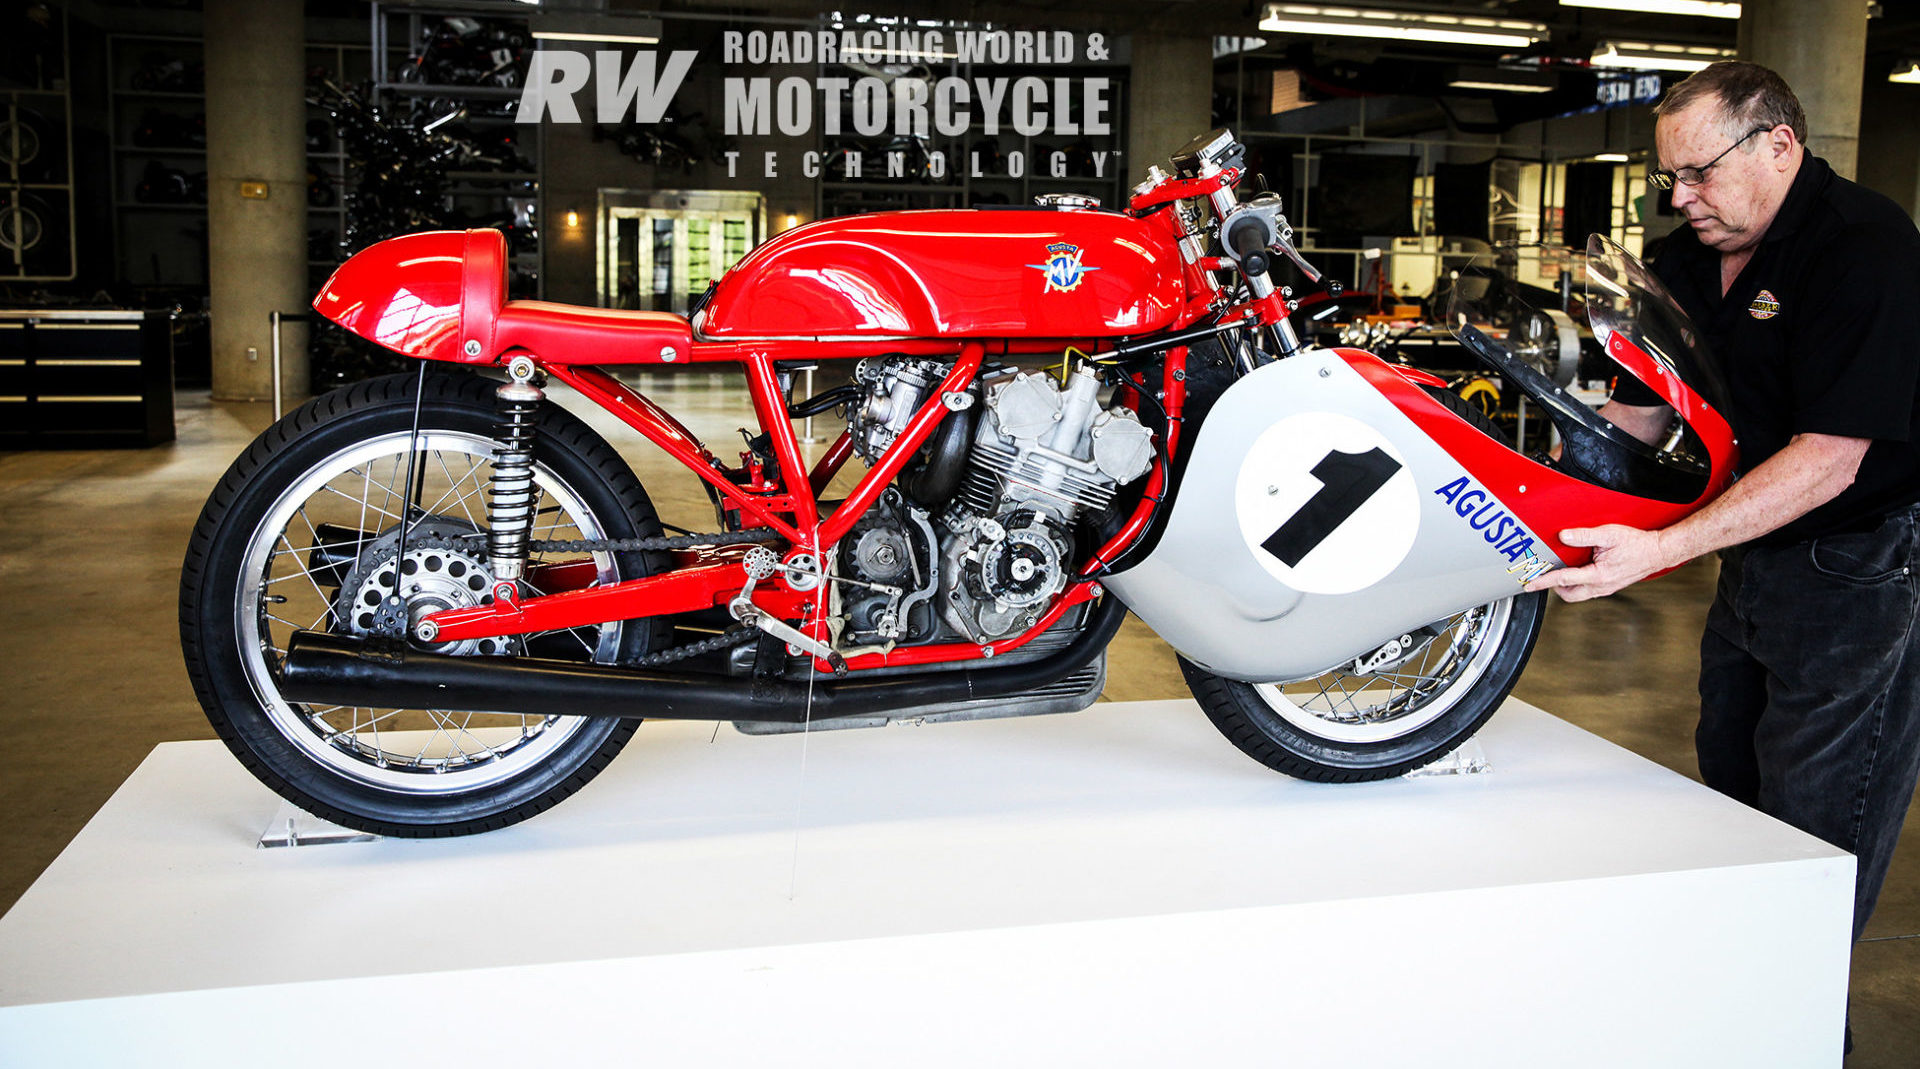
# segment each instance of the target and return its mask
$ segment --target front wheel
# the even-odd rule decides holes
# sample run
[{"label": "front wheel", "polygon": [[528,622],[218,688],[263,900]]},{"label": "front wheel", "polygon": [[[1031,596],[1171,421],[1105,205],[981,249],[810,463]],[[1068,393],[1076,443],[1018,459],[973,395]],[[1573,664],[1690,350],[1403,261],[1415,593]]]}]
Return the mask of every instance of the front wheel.
[{"label": "front wheel", "polygon": [[1217,676],[1181,658],[1181,666],[1191,691],[1213,723],[1241,750],[1270,768],[1304,779],[1326,782],[1379,780],[1399,775],[1446,755],[1473,735],[1504,700],[1523,670],[1542,626],[1545,594],[1521,594],[1464,611],[1411,634],[1410,650],[1359,671],[1351,661],[1312,677],[1286,682],[1248,683]]}]

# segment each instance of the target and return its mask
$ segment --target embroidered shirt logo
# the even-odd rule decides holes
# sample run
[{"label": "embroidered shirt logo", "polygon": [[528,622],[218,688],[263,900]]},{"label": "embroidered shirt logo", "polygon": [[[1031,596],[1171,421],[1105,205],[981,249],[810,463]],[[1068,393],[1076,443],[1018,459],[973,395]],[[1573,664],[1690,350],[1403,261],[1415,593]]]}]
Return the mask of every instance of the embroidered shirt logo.
[{"label": "embroidered shirt logo", "polygon": [[1750,305],[1749,312],[1752,317],[1757,320],[1766,320],[1778,315],[1781,309],[1778,299],[1769,291],[1764,289],[1759,292]]},{"label": "embroidered shirt logo", "polygon": [[1101,268],[1084,265],[1081,261],[1082,250],[1079,246],[1064,242],[1056,242],[1045,247],[1049,258],[1043,263],[1026,265],[1045,272],[1047,292],[1074,290],[1083,280],[1086,274]]}]

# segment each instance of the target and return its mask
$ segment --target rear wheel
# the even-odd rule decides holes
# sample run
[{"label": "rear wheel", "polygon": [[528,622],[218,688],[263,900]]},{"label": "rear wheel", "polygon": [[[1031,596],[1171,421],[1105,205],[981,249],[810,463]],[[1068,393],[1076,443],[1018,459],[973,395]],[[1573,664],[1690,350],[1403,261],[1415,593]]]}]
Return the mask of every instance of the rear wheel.
[{"label": "rear wheel", "polygon": [[[414,512],[403,556],[398,545],[414,405],[414,374],[370,380],[316,399],[273,426],[242,455],[216,487],[191,537],[182,575],[181,638],[192,682],[213,727],[253,774],[294,803],[334,822],[384,835],[443,836],[490,830],[535,815],[583,786],[624,746],[639,721],[441,710],[304,705],[281,698],[276,680],[289,636],[298,629],[375,633],[386,596],[404,585],[414,614],[485,603],[492,581],[482,532],[493,448],[493,384],[471,376],[433,374],[424,379]],[[551,404],[542,407],[535,451],[536,539],[650,538],[661,532],[651,504],[623,460],[583,423]],[[460,655],[528,653],[606,663],[638,657],[664,638],[658,623],[628,621],[530,636],[449,643],[438,652]],[[594,586],[649,574],[662,564],[653,553],[602,553],[573,556],[571,587],[588,570]],[[527,582],[537,590],[547,563],[535,555]]]}]

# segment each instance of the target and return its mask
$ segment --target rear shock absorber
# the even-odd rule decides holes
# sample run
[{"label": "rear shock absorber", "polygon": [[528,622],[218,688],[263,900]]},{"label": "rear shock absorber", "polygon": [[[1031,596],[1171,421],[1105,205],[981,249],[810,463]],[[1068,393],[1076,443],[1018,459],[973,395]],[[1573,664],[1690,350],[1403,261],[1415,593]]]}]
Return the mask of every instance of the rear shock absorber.
[{"label": "rear shock absorber", "polygon": [[536,497],[533,476],[533,454],[538,410],[545,397],[535,363],[527,356],[517,356],[507,365],[510,381],[497,388],[496,442],[487,503],[490,566],[496,581],[517,581],[522,576],[527,557]]}]

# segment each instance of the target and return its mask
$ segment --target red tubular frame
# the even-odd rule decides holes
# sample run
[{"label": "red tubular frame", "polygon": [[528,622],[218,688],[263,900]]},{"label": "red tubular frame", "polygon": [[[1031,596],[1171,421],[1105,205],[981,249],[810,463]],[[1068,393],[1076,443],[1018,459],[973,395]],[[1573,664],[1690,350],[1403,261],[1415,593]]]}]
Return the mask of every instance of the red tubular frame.
[{"label": "red tubular frame", "polygon": [[[1070,347],[1098,354],[1112,338],[1011,338],[984,340],[867,337],[829,340],[797,337],[692,343],[685,362],[741,364],[756,417],[771,444],[773,472],[762,472],[756,460],[746,472],[729,469],[670,413],[597,367],[555,362],[519,350],[499,354],[498,360],[526,354],[546,373],[602,407],[700,477],[745,522],[770,528],[785,545],[783,560],[809,554],[821,561],[870,509],[949,413],[945,397],[968,390],[988,354],[1057,354]],[[821,516],[820,496],[851,454],[852,437],[844,432],[810,471],[805,467],[776,364],[893,354],[953,359],[952,369],[877,463],[830,515]],[[529,576],[560,593],[521,597],[503,583],[492,604],[431,614],[437,642],[576,628],[612,621],[686,612],[726,604],[747,585],[740,552],[679,555],[668,572],[598,587],[586,560],[540,565]],[[1169,349],[1158,396],[1168,424],[1141,499],[1117,533],[1098,549],[1044,615],[1020,634],[990,644],[950,643],[859,654],[847,660],[850,669],[974,660],[1016,650],[1058,622],[1068,610],[1101,594],[1096,578],[1145,534],[1162,499],[1180,443],[1187,350]],[[783,577],[761,583],[752,592],[753,603],[776,618],[795,621],[815,638],[826,638],[826,582],[804,592],[790,588]],[[1202,180],[1170,181],[1129,205],[1135,213],[1233,184],[1240,173],[1231,170]],[[1182,327],[1211,312],[1217,294],[1200,264],[1181,264],[1188,300],[1179,317]],[[1230,314],[1269,324],[1291,310],[1278,296],[1243,305]],[[1177,212],[1167,211],[1161,224],[1176,241],[1182,236]],[[1136,378],[1135,393],[1151,388]]]},{"label": "red tubular frame", "polygon": [[[546,372],[601,405],[709,483],[733,506],[775,531],[797,553],[824,554],[854,526],[948,414],[944,395],[966,391],[979,371],[987,348],[980,341],[963,344],[954,366],[875,467],[864,476],[851,495],[824,522],[819,514],[818,495],[852,450],[850,438],[844,433],[811,472],[805,466],[770,349],[746,353],[747,387],[759,422],[770,438],[781,487],[805,487],[802,493],[761,493],[737,484],[697,438],[665,410],[598,368],[538,363]],[[609,585],[528,597],[498,596],[491,604],[439,612],[428,617],[440,642],[584,627],[609,621],[686,612],[726,604],[746,585],[745,569],[738,560],[687,567]],[[816,634],[823,626],[823,585],[810,592],[792,590],[783,579],[760,584],[753,593],[753,603],[779,619],[809,619]],[[572,562],[542,566],[545,571],[577,582],[581,579]],[[981,656],[981,647],[968,646],[964,657]],[[936,660],[961,659],[963,655],[950,651]]]},{"label": "red tubular frame", "polygon": [[[978,373],[984,358],[984,346],[976,341],[967,344],[935,394],[927,400],[909,422],[906,429],[839,507],[818,529],[819,545],[825,547],[837,544],[877,499],[950,411],[943,400],[946,395],[964,391]],[[796,461],[792,472],[795,477],[788,485],[805,482],[806,477]],[[780,425],[789,441],[794,437],[791,424],[782,418]]]},{"label": "red tubular frame", "polygon": [[[543,370],[605,408],[713,486],[727,503],[774,531],[798,553],[825,554],[852,529],[949,413],[944,396],[965,391],[979,373],[987,349],[983,342],[967,342],[937,390],[912,417],[903,433],[842,503],[823,520],[817,499],[851,453],[851,437],[844,432],[810,472],[805,466],[774,366],[774,348],[744,353],[749,394],[763,430],[769,435],[781,487],[805,487],[803,493],[755,492],[733,480],[707,447],[665,410],[596,367],[541,364]],[[444,611],[427,616],[441,642],[585,627],[609,621],[688,612],[727,604],[746,584],[744,565],[724,554],[682,554],[671,571],[600,587],[591,586],[587,560],[540,565],[531,577],[563,592],[516,598],[506,589],[489,605]],[[1017,649],[1054,625],[1070,609],[1100,595],[1093,576],[1128,548],[1147,528],[1167,482],[1167,463],[1179,445],[1186,349],[1170,350],[1160,390],[1170,423],[1141,501],[1118,533],[1091,558],[1080,575],[1029,629],[991,644],[948,643],[861,654],[847,660],[848,669],[943,663],[990,657]],[[803,627],[818,638],[824,635],[824,584],[811,591],[792,590],[782,578],[761,583],[752,594],[754,604],[777,618],[804,621]],[[738,355],[738,345],[716,346]]]}]

